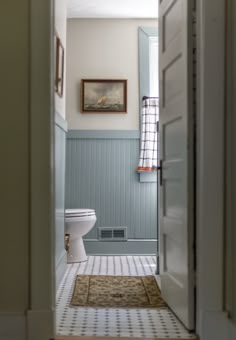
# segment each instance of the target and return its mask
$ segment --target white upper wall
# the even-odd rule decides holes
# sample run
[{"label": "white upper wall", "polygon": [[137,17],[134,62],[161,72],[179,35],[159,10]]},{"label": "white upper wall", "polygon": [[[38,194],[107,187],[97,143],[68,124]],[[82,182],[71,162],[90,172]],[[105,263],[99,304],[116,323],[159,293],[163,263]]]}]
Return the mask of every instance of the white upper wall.
[{"label": "white upper wall", "polygon": [[[120,130],[134,130],[139,129],[139,86],[138,63],[138,26],[153,26],[157,25],[157,20],[147,19],[69,19],[67,29],[67,70],[66,93],[66,117],[69,129]],[[80,83],[81,79],[128,79],[128,92],[127,96],[128,108],[127,114],[81,114],[80,104]]]},{"label": "white upper wall", "polygon": [[[61,41],[64,48],[64,58],[66,64],[66,34],[67,18],[66,20],[67,14],[67,0],[55,0],[55,30]],[[61,98],[56,92],[55,95],[55,108],[56,112],[60,114],[64,119],[65,117],[65,94],[66,92],[65,87],[66,83],[65,78],[65,74],[66,67],[64,67],[64,86],[63,95]]]},{"label": "white upper wall", "polygon": [[158,1],[156,0],[98,0],[91,0],[87,1],[81,0],[68,0],[68,18],[146,18],[156,18],[158,14]]}]

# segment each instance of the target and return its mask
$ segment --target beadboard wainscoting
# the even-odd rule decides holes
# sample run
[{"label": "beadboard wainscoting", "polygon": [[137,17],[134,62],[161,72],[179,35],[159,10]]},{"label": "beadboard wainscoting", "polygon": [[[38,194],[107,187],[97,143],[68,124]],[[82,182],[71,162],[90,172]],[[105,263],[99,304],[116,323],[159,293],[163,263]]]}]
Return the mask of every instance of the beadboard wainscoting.
[{"label": "beadboard wainscoting", "polygon": [[[149,182],[139,182],[139,175],[136,171],[139,154],[140,132],[135,130],[124,130],[120,131],[114,130],[71,130],[67,133],[66,166],[66,208],[88,208],[95,209],[97,218],[96,226],[84,237],[85,241],[85,246],[89,254],[109,254],[120,253],[119,249],[123,248],[123,253],[131,254],[140,253],[155,254],[157,249],[157,183]],[[102,241],[102,246],[98,242],[98,227],[127,227],[127,236],[128,242],[124,241]]]},{"label": "beadboard wainscoting", "polygon": [[66,254],[64,243],[65,227],[65,216],[64,212],[65,208],[65,167],[66,157],[65,153],[66,149],[66,141],[67,123],[60,115],[56,113],[55,118],[55,254],[56,276],[56,286],[58,286],[65,272],[67,259]]}]

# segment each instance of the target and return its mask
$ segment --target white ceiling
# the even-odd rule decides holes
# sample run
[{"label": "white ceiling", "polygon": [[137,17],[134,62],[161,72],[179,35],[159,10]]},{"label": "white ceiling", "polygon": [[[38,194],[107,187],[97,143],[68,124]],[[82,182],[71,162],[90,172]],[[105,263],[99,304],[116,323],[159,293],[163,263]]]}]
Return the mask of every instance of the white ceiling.
[{"label": "white ceiling", "polygon": [[156,18],[158,14],[158,0],[67,0],[68,4],[67,9],[67,17],[70,18]]}]

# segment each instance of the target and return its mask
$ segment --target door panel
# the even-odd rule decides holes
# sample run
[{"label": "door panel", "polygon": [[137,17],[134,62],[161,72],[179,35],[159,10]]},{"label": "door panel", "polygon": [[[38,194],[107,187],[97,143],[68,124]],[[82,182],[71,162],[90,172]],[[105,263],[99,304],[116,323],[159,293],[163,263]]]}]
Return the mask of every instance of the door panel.
[{"label": "door panel", "polygon": [[162,161],[162,184],[160,188],[160,269],[162,294],[166,302],[188,329],[194,329],[194,293],[193,243],[193,128],[192,93],[192,49],[191,42],[192,0],[161,0],[160,5],[160,48],[159,52],[160,68],[160,157]]},{"label": "door panel", "polygon": [[[165,90],[164,92],[164,96],[163,101],[166,106],[166,102],[171,102],[177,96],[182,92],[183,75],[181,72],[182,68],[182,59],[180,54],[179,56],[177,56],[175,60],[171,60],[171,63],[166,66],[163,70],[163,86]],[[174,80],[179,79],[178,83]]]},{"label": "door panel", "polygon": [[166,160],[176,158],[181,154],[181,149],[182,151],[184,141],[183,140],[183,135],[181,134],[181,130],[182,122],[180,118],[171,121],[163,126],[163,140],[165,140],[165,145],[163,145],[163,153],[164,157]]}]

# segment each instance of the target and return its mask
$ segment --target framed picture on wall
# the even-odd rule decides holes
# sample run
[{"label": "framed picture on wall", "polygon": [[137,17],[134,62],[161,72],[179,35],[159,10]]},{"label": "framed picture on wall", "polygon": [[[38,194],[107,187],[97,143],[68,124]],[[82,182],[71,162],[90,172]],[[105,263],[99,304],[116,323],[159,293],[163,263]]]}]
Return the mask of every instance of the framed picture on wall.
[{"label": "framed picture on wall", "polygon": [[81,113],[127,113],[127,80],[119,79],[112,80],[110,79],[81,79]]},{"label": "framed picture on wall", "polygon": [[64,48],[58,35],[56,35],[56,54],[55,52],[56,57],[56,61],[55,80],[55,90],[57,94],[61,97],[63,96],[64,78]]}]

